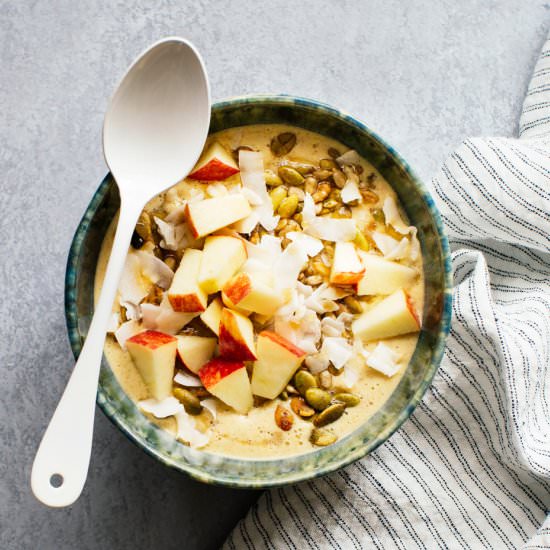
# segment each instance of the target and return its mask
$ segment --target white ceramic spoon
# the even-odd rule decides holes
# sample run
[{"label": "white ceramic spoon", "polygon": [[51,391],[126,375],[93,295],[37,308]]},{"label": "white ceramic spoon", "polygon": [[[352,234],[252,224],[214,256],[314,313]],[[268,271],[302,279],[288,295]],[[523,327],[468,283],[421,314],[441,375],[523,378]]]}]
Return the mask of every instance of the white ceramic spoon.
[{"label": "white ceramic spoon", "polygon": [[191,43],[179,38],[167,38],[156,43],[136,59],[122,80],[112,99],[104,121],[103,142],[105,159],[119,187],[121,200],[119,221],[100,297],[83,347],[67,386],[44,435],[34,461],[31,477],[31,486],[36,497],[45,504],[56,507],[69,506],[79,497],[86,480],[91,451],[97,385],[107,325],[133,231],[141,210],[152,197],[184,178],[194,166],[203,148],[209,127],[211,107],[209,85],[202,59]]}]

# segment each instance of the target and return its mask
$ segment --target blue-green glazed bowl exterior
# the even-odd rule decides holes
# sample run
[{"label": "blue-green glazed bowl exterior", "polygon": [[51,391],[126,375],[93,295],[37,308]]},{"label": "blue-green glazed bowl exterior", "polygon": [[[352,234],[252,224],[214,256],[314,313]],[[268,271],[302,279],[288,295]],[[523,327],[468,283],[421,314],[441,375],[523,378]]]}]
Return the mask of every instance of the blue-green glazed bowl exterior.
[{"label": "blue-green glazed bowl exterior", "polygon": [[[104,413],[137,445],[168,466],[178,469],[203,482],[246,488],[262,488],[293,483],[323,475],[336,470],[370,453],[389,438],[411,414],[425,393],[440,363],[450,325],[452,289],[450,254],[439,213],[428,191],[396,151],[365,125],[347,114],[316,101],[288,96],[269,95],[232,98],[213,105],[210,132],[238,126],[265,123],[284,123],[304,128],[331,137],[356,150],[376,167],[395,190],[412,224],[417,227],[424,259],[425,281],[425,304],[423,314],[423,326],[414,354],[402,379],[384,406],[359,428],[333,445],[290,458],[263,460],[229,458],[189,448],[149,421],[123,391],[105,359],[101,367],[97,401]],[[70,251],[66,275],[66,314],[69,337],[75,357],[79,355],[93,312],[93,288],[95,268],[104,234],[119,206],[118,190],[109,174],[99,186],[78,227]]]}]

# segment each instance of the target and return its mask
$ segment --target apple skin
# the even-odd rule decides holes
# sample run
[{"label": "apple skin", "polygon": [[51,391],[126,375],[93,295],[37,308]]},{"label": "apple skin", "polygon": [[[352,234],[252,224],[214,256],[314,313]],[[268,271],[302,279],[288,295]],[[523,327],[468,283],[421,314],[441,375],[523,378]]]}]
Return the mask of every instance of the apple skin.
[{"label": "apple skin", "polygon": [[225,196],[206,199],[192,203],[187,203],[184,211],[184,215],[192,234],[196,238],[203,237],[234,223],[237,221],[246,217],[251,213],[251,206],[245,197],[242,194],[236,193]]},{"label": "apple skin", "polygon": [[231,361],[217,358],[210,361],[200,369],[199,376],[205,388],[213,395],[234,409],[241,414],[247,414],[253,406],[253,398],[246,368],[243,362],[235,361]]},{"label": "apple skin", "polygon": [[256,276],[246,273],[239,273],[226,283],[222,290],[222,298],[228,307],[232,307],[237,310],[241,309],[249,312],[253,312],[270,316],[274,315],[277,310],[281,305],[283,301],[281,294],[276,292],[273,288],[262,281]]},{"label": "apple skin", "polygon": [[418,331],[421,327],[421,323],[417,312],[409,295],[403,289],[399,289],[392,294],[388,296],[355,319],[352,324],[352,330],[355,336],[360,338],[364,341],[368,341],[389,338]]},{"label": "apple skin", "polygon": [[151,396],[159,401],[171,395],[175,364],[177,343],[177,339],[173,336],[153,330],[147,330],[133,336],[126,341],[126,347]]},{"label": "apple skin", "polygon": [[221,318],[219,334],[219,352],[221,357],[228,359],[239,361],[251,361],[256,360],[253,326],[251,321],[246,317],[238,313],[227,308],[223,309]]},{"label": "apple skin", "polygon": [[257,342],[257,353],[258,359],[254,364],[251,385],[253,394],[269,399],[275,399],[284,389],[305,358],[306,353],[285,338],[272,331],[264,331],[259,334]]},{"label": "apple skin", "polygon": [[217,181],[224,180],[233,175],[239,172],[239,168],[229,153],[221,144],[214,142],[205,152],[201,157],[191,173],[188,177],[192,179],[203,181]]}]

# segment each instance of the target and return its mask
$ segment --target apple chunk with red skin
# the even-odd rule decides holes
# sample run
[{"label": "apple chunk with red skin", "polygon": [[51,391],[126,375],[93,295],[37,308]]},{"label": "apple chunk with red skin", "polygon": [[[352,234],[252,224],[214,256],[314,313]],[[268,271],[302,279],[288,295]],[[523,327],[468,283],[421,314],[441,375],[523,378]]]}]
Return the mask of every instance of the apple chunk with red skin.
[{"label": "apple chunk with red skin", "polygon": [[358,283],[366,270],[361,262],[354,244],[350,242],[337,242],[335,248],[334,257],[330,275],[330,283],[336,285],[349,285]]},{"label": "apple chunk with red skin", "polygon": [[241,238],[237,237],[222,235],[208,236],[205,241],[198,280],[202,289],[210,295],[222,289],[223,287],[240,268],[246,260],[247,256],[246,248],[244,242]]},{"label": "apple chunk with red skin", "polygon": [[370,309],[359,316],[352,324],[352,330],[355,336],[367,341],[388,338],[419,331],[420,329],[420,320],[410,297],[403,289],[399,289],[375,305]]},{"label": "apple chunk with red skin", "polygon": [[153,330],[147,330],[133,336],[126,341],[126,347],[137,369],[145,383],[151,396],[160,401],[171,395],[172,391],[172,382],[174,374],[177,344],[177,339],[173,336]]},{"label": "apple chunk with red skin", "polygon": [[205,181],[218,181],[223,180],[239,172],[239,169],[231,155],[220,143],[214,141],[203,154],[188,177],[196,180]]},{"label": "apple chunk with red skin", "polygon": [[207,295],[201,288],[198,283],[198,277],[203,251],[188,248],[185,251],[179,266],[175,273],[170,287],[168,291],[168,299],[174,311],[195,313],[205,311],[207,304]]},{"label": "apple chunk with red skin", "polygon": [[232,224],[237,221],[248,216],[251,212],[250,204],[243,194],[238,193],[234,193],[221,197],[216,197],[191,203],[187,203],[184,213],[187,222],[192,233],[195,238],[200,238]]},{"label": "apple chunk with red skin", "polygon": [[244,273],[239,273],[229,280],[223,288],[222,298],[229,298],[229,303],[239,308],[249,311],[271,316],[281,306],[282,300],[281,295],[268,285],[252,274]]},{"label": "apple chunk with red skin", "polygon": [[259,334],[257,342],[257,353],[258,359],[254,364],[251,385],[253,394],[269,399],[274,399],[284,390],[290,380],[305,358],[306,353],[286,339],[272,331],[264,331]]},{"label": "apple chunk with red skin", "polygon": [[178,342],[177,347],[178,355],[182,363],[192,372],[197,373],[203,365],[207,363],[213,356],[217,342],[216,338],[188,335],[177,335]]},{"label": "apple chunk with red skin", "polygon": [[206,390],[241,414],[245,414],[249,412],[253,405],[253,398],[246,368],[243,362],[223,359],[219,358],[215,358],[210,361],[199,370],[199,376]]},{"label": "apple chunk with red skin", "polygon": [[219,333],[219,353],[223,358],[240,361],[250,361],[257,360],[254,339],[254,332],[252,322],[245,316],[228,308],[224,308],[221,317]]}]

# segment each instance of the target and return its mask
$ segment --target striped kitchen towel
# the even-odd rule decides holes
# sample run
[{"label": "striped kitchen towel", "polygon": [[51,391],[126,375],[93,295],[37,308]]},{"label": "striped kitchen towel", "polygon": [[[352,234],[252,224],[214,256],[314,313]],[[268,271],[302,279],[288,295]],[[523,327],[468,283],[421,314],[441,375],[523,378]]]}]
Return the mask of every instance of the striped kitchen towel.
[{"label": "striped kitchen towel", "polygon": [[452,244],[455,291],[452,328],[445,357],[429,391],[408,422],[373,454],[343,470],[320,479],[266,492],[226,541],[226,549],[301,549],[311,548],[362,549],[469,548],[473,549],[550,548],[550,385],[550,38],[538,61],[525,102],[520,125],[520,138],[467,139],[450,157],[432,182]]}]

